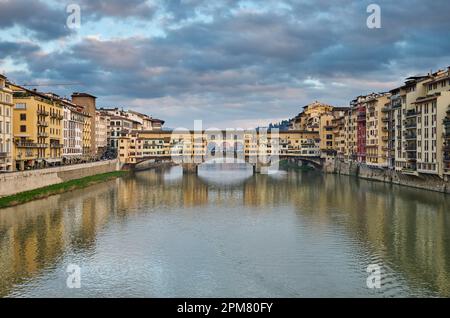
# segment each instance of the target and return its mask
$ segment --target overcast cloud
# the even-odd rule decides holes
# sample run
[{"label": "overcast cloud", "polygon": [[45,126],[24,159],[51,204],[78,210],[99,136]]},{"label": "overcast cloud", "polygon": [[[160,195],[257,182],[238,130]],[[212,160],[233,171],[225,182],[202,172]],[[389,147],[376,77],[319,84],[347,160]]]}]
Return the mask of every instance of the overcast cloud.
[{"label": "overcast cloud", "polygon": [[[291,117],[299,112],[302,106],[315,100],[346,107],[353,97],[365,93],[388,90],[402,83],[405,77],[450,66],[450,18],[450,2],[446,0],[429,1],[409,0],[377,2],[382,10],[382,29],[368,29],[366,25],[368,1],[326,0],[291,1],[171,0],[166,1],[114,0],[47,1],[43,0],[0,0],[0,70],[16,83],[80,83],[71,87],[41,87],[67,96],[73,91],[85,91],[98,96],[98,106],[115,106],[138,110],[166,120],[169,127],[192,126],[194,119],[203,119],[207,127],[249,127]],[[81,8],[82,20],[81,29],[72,31],[65,26],[67,15],[64,5],[77,2]]]}]

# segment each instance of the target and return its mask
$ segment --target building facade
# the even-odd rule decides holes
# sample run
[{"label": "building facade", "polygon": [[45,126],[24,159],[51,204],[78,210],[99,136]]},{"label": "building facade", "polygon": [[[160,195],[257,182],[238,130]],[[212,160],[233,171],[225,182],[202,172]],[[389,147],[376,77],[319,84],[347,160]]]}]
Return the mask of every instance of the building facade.
[{"label": "building facade", "polygon": [[52,96],[47,95],[36,91],[32,91],[16,85],[11,85],[13,92],[14,109],[13,114],[14,156],[16,170],[23,170],[42,167],[57,165],[62,163],[63,143],[63,108],[60,102]]},{"label": "building facade", "polygon": [[96,139],[97,155],[101,157],[102,156],[104,155],[107,150],[108,143],[108,139],[110,135],[110,116],[109,116],[105,113],[100,111],[96,111],[96,125],[95,127],[96,131],[96,135],[95,133]]},{"label": "building facade", "polygon": [[84,156],[93,158],[97,156],[96,135],[95,137],[96,129],[96,97],[90,94],[86,93],[76,92],[72,94],[72,102],[83,107],[85,112],[89,115],[89,119],[85,119],[84,130],[84,138],[83,136],[84,144]]},{"label": "building facade", "polygon": [[85,138],[84,129],[85,123],[90,116],[85,112],[83,107],[75,104],[67,100],[61,100],[64,109],[63,130],[63,138],[64,142],[63,151],[63,161],[66,163],[74,163],[82,161],[84,158],[84,136]]},{"label": "building facade", "polygon": [[388,147],[389,137],[388,131],[389,116],[386,108],[389,102],[390,93],[381,93],[379,94],[373,94],[365,100],[366,108],[366,162],[368,166],[384,168],[388,167],[388,159],[389,151]]},{"label": "building facade", "polygon": [[13,154],[13,147],[12,143],[13,139],[12,125],[13,121],[12,117],[13,113],[13,98],[12,91],[7,81],[6,77],[0,74],[0,172],[13,171],[14,167]]}]

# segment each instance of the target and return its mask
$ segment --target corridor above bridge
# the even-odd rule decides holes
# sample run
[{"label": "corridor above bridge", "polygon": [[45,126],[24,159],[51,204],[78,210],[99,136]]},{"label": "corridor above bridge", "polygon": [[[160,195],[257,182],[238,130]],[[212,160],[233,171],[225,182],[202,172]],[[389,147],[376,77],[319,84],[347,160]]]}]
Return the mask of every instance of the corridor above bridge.
[{"label": "corridor above bridge", "polygon": [[160,160],[171,161],[177,164],[196,164],[191,167],[194,171],[198,164],[220,158],[233,158],[240,162],[247,162],[252,164],[267,163],[276,159],[300,157],[305,158],[320,158],[320,141],[318,132],[305,131],[249,130],[206,130],[200,131],[174,130],[172,131],[133,131],[120,137],[119,142],[119,159],[122,164],[135,165],[150,160]]}]

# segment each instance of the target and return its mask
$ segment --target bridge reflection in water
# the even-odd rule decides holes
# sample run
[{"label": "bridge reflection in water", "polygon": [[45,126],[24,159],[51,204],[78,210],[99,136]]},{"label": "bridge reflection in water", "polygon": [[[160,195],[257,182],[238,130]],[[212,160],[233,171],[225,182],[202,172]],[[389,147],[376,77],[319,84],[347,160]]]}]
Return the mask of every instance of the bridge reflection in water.
[{"label": "bridge reflection in water", "polygon": [[[0,211],[0,296],[288,296],[450,296],[450,201],[445,195],[332,175],[290,172],[278,176],[254,175],[250,169],[214,172],[201,167],[198,175],[182,175],[181,168],[176,167],[169,170],[140,172],[132,176]],[[70,290],[65,287],[65,268],[72,263],[81,264],[86,276],[82,290]],[[379,292],[365,288],[366,266],[375,263],[383,265],[383,287]]]}]

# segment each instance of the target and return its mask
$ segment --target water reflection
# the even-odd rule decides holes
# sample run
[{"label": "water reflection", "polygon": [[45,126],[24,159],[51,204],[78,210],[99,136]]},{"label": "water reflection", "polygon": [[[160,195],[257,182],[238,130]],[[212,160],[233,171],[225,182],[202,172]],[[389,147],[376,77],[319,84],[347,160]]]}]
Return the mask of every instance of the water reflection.
[{"label": "water reflection", "polygon": [[[180,168],[176,167],[167,170],[140,172],[132,176],[0,211],[0,296],[199,296],[413,296],[450,296],[450,200],[446,195],[339,176],[291,172],[279,175],[254,175],[248,170],[223,171],[201,170],[199,176],[183,175]],[[65,265],[79,261],[86,269],[102,268],[101,273],[88,270],[87,288],[76,291],[65,288]],[[368,290],[365,285],[366,266],[375,263],[383,266],[383,288],[379,291]],[[125,266],[131,266],[126,273],[116,274]]]}]

